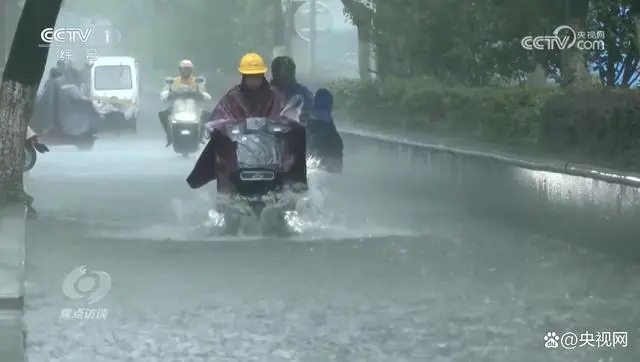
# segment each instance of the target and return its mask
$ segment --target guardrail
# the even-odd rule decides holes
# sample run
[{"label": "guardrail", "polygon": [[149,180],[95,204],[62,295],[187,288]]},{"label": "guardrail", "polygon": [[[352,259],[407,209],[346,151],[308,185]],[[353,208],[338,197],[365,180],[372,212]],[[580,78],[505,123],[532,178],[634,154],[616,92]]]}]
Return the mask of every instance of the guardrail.
[{"label": "guardrail", "polygon": [[24,310],[25,304],[24,300],[25,278],[26,232],[26,210],[23,204],[0,209],[0,361],[5,362],[23,362],[27,361],[26,352],[26,336],[24,320]]},{"label": "guardrail", "polygon": [[533,232],[570,242],[574,245],[604,250],[633,258],[640,258],[640,176],[564,162],[529,159],[506,154],[454,147],[354,130],[341,130],[346,147],[359,152],[373,148],[372,152],[382,152],[395,159],[397,166],[405,169],[418,168],[426,177],[420,176],[423,183],[437,191],[433,193],[442,197],[448,202],[458,202],[469,212],[520,228],[526,228]]}]

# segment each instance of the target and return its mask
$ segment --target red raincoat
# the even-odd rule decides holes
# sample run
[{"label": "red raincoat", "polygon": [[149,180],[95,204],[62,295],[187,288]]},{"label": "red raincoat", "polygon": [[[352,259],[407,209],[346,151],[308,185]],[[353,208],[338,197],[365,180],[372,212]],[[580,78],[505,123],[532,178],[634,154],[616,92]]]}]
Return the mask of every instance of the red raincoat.
[{"label": "red raincoat", "polygon": [[254,99],[251,99],[242,92],[240,86],[236,86],[229,91],[218,103],[212,112],[209,121],[228,120],[243,120],[247,118],[254,117],[277,118],[284,106],[284,100],[279,92],[272,87],[262,90],[256,91]]},{"label": "red raincoat", "polygon": [[[218,103],[211,114],[209,122],[227,122],[242,121],[252,117],[278,118],[284,106],[284,101],[281,94],[267,84],[268,88],[257,91],[251,97],[247,97],[241,90],[240,86],[233,87]],[[186,180],[191,188],[198,188],[218,178],[218,188],[226,188],[226,179],[228,175],[218,174],[217,156],[226,157],[220,153],[234,152],[231,147],[227,147],[228,139],[218,132],[212,132],[210,139],[197,161],[192,171]]]}]

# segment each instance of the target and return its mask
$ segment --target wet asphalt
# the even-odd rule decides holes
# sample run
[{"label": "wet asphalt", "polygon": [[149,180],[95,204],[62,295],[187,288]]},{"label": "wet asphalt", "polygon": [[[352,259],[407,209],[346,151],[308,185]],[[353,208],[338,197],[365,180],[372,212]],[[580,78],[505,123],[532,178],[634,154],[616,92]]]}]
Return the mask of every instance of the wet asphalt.
[{"label": "wet asphalt", "polygon": [[[144,361],[188,362],[205,361],[397,362],[450,361],[480,362],[521,361],[636,361],[640,358],[639,319],[640,276],[638,266],[588,251],[578,251],[564,243],[510,227],[499,220],[479,220],[456,203],[443,200],[427,180],[429,176],[404,178],[405,170],[382,156],[347,147],[344,175],[334,176],[315,174],[311,177],[315,212],[303,213],[297,223],[300,232],[289,238],[268,238],[253,234],[231,237],[214,236],[204,226],[210,204],[207,191],[191,191],[184,181],[196,157],[184,159],[165,148],[152,119],[138,135],[105,136],[92,151],[80,151],[72,147],[52,147],[52,152],[42,156],[27,178],[28,191],[35,197],[40,219],[29,223],[27,264],[28,274],[27,298],[28,348],[31,362]],[[576,332],[578,339],[576,348],[545,348],[546,333]],[[96,287],[89,277],[64,287],[67,274],[80,266],[105,273]],[[627,346],[598,346],[586,333],[605,335],[609,332],[627,333]],[[90,305],[102,291],[107,295]]]}]

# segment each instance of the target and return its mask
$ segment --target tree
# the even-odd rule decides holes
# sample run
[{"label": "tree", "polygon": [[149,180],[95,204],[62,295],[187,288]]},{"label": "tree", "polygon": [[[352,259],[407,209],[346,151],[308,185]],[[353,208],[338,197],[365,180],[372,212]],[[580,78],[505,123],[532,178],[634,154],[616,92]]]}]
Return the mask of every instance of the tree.
[{"label": "tree", "polygon": [[[565,86],[572,85],[581,85],[583,78],[590,76],[587,68],[586,53],[576,47],[564,50],[561,54],[562,73],[561,84]],[[589,12],[589,0],[565,0],[565,24],[574,29],[585,29],[587,17]]]},{"label": "tree", "polygon": [[18,24],[0,86],[0,205],[28,202],[28,196],[24,193],[23,182],[24,144],[28,122],[32,113],[39,82],[44,72],[48,52],[47,48],[40,47],[41,41],[40,34],[42,29],[54,26],[61,7],[61,0],[26,0]]},{"label": "tree", "polygon": [[640,55],[638,47],[638,37],[636,29],[636,16],[619,2],[612,2],[605,0],[593,1],[590,11],[589,21],[604,37],[604,50],[596,49],[587,53],[589,62],[595,65],[595,69],[599,73],[602,84],[608,87],[615,87],[628,88],[638,80],[638,66],[640,59]]},{"label": "tree", "polygon": [[[358,64],[360,80],[371,80],[371,48],[373,33],[373,21],[375,12],[372,8],[374,5],[372,1],[368,0],[361,2],[354,0],[342,0],[345,14],[356,27],[358,36]],[[379,76],[384,77],[385,75],[383,67],[383,71],[380,75],[380,69],[377,69]]]},{"label": "tree", "polygon": [[[537,68],[568,85],[587,73],[586,58],[593,54],[574,48],[563,50],[540,50],[526,51],[521,44],[523,36],[541,36],[550,33],[560,25],[568,25],[580,33],[589,31],[600,26],[602,18],[594,23],[587,21],[591,4],[606,0],[543,0],[535,2],[523,0],[487,0],[483,2],[472,0],[449,1],[441,0],[397,0],[393,1],[375,0],[342,0],[347,15],[358,28],[361,40],[369,35],[374,46],[377,65],[377,74],[380,78],[428,76],[444,82],[478,86],[510,83],[523,80]],[[640,0],[618,0],[611,3],[611,7],[619,7],[622,2],[640,4]],[[371,26],[370,35],[362,30]],[[634,64],[629,57],[630,68]]]}]

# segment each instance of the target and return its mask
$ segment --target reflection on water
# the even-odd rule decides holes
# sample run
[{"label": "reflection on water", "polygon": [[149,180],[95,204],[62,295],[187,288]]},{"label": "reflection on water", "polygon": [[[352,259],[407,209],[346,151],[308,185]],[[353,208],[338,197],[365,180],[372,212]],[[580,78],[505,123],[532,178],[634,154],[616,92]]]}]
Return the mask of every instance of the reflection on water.
[{"label": "reflection on water", "polygon": [[640,205],[640,189],[583,177],[554,173],[543,171],[535,171],[524,169],[515,169],[516,180],[523,185],[537,188],[538,192],[545,192],[547,197],[551,201],[558,202],[575,206],[579,206],[596,205],[603,208],[617,209],[623,213],[628,211],[637,209]]}]

